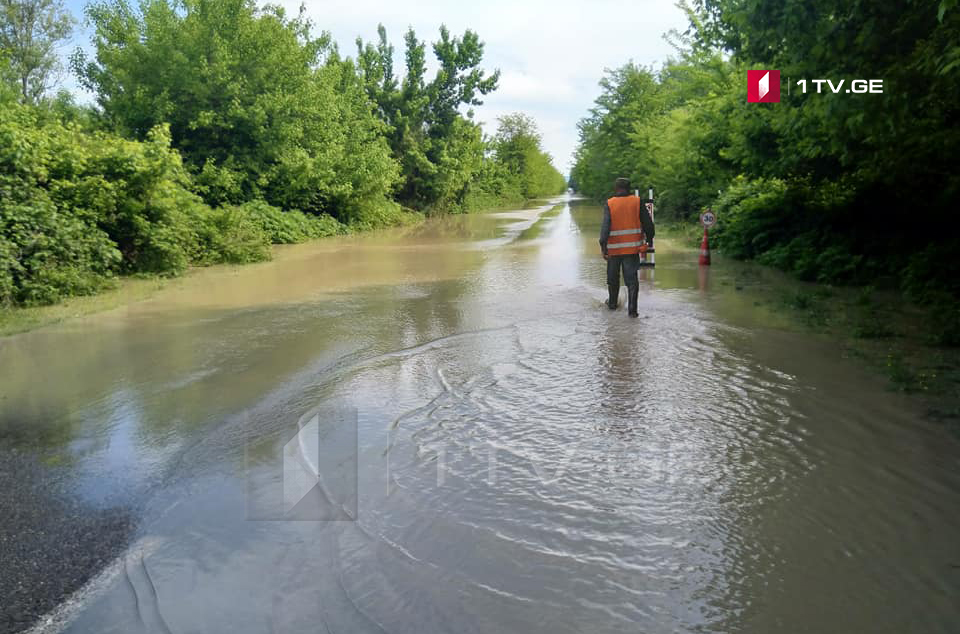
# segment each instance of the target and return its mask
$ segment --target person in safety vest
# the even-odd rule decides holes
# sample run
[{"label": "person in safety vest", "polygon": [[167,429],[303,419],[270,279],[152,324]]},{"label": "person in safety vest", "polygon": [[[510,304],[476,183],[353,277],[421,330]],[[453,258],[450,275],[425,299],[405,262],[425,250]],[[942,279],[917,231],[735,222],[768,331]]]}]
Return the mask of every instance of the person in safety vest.
[{"label": "person in safety vest", "polygon": [[654,225],[647,209],[640,198],[630,194],[630,181],[625,178],[617,178],[614,185],[615,194],[604,203],[603,219],[599,241],[604,258],[607,262],[607,279],[609,298],[605,304],[612,310],[617,308],[621,271],[628,290],[628,312],[631,317],[638,317],[637,307],[639,287],[637,274],[640,264],[640,254],[646,252],[647,246],[654,237]]}]

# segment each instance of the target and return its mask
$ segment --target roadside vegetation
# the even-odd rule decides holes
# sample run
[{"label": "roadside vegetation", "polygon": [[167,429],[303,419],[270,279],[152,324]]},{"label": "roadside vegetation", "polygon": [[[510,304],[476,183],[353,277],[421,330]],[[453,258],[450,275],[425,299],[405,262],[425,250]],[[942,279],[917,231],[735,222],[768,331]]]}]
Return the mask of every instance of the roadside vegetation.
[{"label": "roadside vegetation", "polygon": [[[599,99],[579,125],[580,140],[570,184],[581,193],[599,198],[609,194],[613,175],[629,176],[639,187],[655,186],[658,200],[658,222],[690,226],[707,206],[717,213],[718,225],[711,233],[711,246],[731,256],[780,268],[804,280],[829,285],[867,285],[923,308],[919,326],[936,345],[960,345],[960,243],[954,221],[960,190],[960,173],[953,167],[960,152],[960,13],[952,0],[929,0],[910,7],[825,0],[812,9],[807,2],[765,0],[697,0],[683,4],[691,27],[670,36],[678,53],[658,70],[629,63],[604,75]],[[747,103],[746,69],[780,69],[781,104]],[[838,80],[883,79],[883,94],[815,93],[809,80],[816,78]],[[877,323],[861,330],[865,337],[886,337],[889,329]],[[806,95],[795,83],[807,78]],[[689,238],[699,244],[700,232]]]},{"label": "roadside vegetation", "polygon": [[827,335],[838,341],[845,356],[855,359],[884,376],[891,390],[915,395],[922,398],[929,418],[943,422],[955,432],[960,434],[960,347],[944,343],[942,330],[931,326],[931,308],[904,302],[899,292],[879,290],[872,286],[850,287],[811,284],[789,290],[781,289],[768,295],[766,302],[772,309],[791,315],[803,328],[815,333]]},{"label": "roadside vegetation", "polygon": [[[404,36],[406,73],[393,74],[393,49],[383,28],[376,46],[358,41],[356,57],[346,56],[301,13],[292,16],[277,6],[259,6],[250,0],[151,0],[137,5],[126,0],[93,1],[85,10],[94,35],[90,54],[78,48],[66,63],[55,54],[77,20],[55,0],[0,0],[0,308],[42,306],[113,286],[118,275],[177,276],[191,266],[259,261],[270,257],[270,245],[415,222],[426,214],[456,213],[563,192],[567,184],[542,148],[535,122],[520,113],[503,117],[495,133],[486,137],[470,109],[496,88],[500,73],[482,70],[483,44],[473,31],[454,37],[443,27],[432,47],[439,70],[427,78],[427,45],[411,30]],[[78,104],[68,92],[52,93],[57,75],[68,70],[95,96],[95,104]]]}]

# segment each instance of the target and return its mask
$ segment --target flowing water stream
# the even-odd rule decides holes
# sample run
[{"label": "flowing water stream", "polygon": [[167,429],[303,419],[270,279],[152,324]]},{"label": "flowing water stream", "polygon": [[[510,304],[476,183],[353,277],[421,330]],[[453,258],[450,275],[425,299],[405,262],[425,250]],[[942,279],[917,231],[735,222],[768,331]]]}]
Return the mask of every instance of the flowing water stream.
[{"label": "flowing water stream", "polygon": [[695,252],[662,242],[656,269],[641,271],[640,320],[605,308],[604,265],[598,254],[599,209],[582,201],[562,201],[561,206],[434,219],[414,228],[282,248],[272,263],[197,271],[144,302],[0,340],[0,436],[6,446],[40,453],[76,503],[92,509],[126,509],[136,526],[117,559],[36,631],[99,632],[525,632],[957,632],[960,622],[960,442],[946,430],[923,419],[914,403],[840,355],[832,341],[792,331],[731,281],[750,267],[722,261],[707,269],[697,267]]}]

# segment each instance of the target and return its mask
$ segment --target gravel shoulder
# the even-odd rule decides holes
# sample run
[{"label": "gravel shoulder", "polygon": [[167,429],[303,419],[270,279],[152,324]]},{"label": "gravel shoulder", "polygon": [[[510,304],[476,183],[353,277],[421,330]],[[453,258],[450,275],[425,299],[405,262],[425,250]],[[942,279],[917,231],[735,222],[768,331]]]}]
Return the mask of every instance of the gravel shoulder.
[{"label": "gravel shoulder", "polygon": [[70,493],[69,469],[44,464],[36,455],[22,450],[0,448],[0,572],[0,634],[14,633],[26,630],[40,617],[49,612],[93,577],[129,544],[135,529],[134,515],[129,508],[97,508],[80,502]]}]

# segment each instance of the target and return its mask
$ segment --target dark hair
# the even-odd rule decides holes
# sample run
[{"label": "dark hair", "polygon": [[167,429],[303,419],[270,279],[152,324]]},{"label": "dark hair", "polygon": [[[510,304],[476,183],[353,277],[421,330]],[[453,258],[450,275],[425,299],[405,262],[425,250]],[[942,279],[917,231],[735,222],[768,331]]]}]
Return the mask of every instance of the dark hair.
[{"label": "dark hair", "polygon": [[615,191],[620,192],[629,192],[630,188],[630,179],[621,177],[615,180],[614,187]]}]

